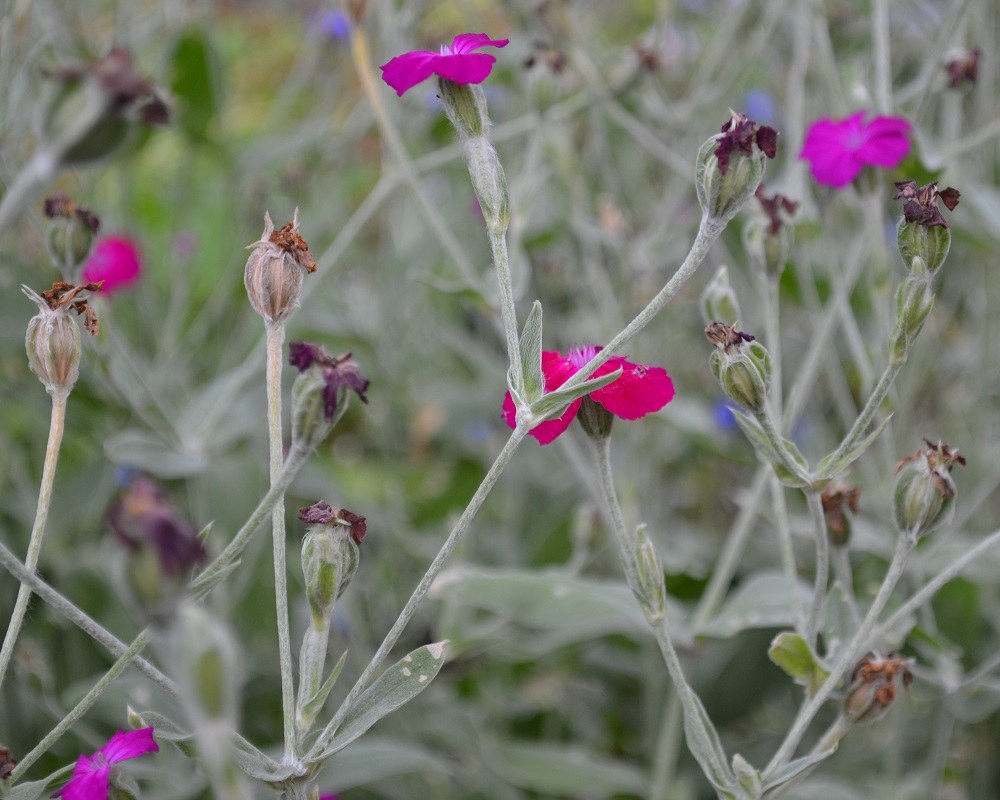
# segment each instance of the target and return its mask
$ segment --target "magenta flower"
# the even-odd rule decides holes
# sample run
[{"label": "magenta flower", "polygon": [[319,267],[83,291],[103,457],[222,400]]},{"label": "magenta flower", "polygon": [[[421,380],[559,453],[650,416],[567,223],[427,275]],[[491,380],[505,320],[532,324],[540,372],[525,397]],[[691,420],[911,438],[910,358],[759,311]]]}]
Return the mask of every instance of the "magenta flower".
[{"label": "magenta flower", "polygon": [[492,55],[473,52],[484,46],[506,47],[509,40],[491,40],[486,33],[474,34],[456,35],[451,46],[442,45],[440,53],[425,51],[414,51],[396,57],[380,68],[383,74],[383,80],[401,96],[409,89],[435,74],[445,79],[461,84],[479,84],[488,77],[496,58]]},{"label": "magenta flower", "polygon": [[117,731],[105,746],[89,757],[80,755],[69,782],[61,789],[54,793],[51,797],[61,797],[65,800],[107,800],[109,788],[109,778],[114,764],[129,759],[135,758],[150,752],[156,752],[160,749],[153,738],[153,727],[127,732]]},{"label": "magenta flower", "polygon": [[131,285],[139,278],[142,270],[140,256],[137,246],[130,239],[123,237],[103,237],[98,239],[91,254],[84,266],[82,276],[84,282],[105,281],[101,292],[107,296]]},{"label": "magenta flower", "polygon": [[877,116],[868,123],[864,123],[865,111],[861,111],[847,119],[839,121],[825,119],[816,121],[809,129],[799,158],[810,161],[812,174],[816,182],[836,188],[843,188],[857,177],[866,165],[891,169],[899,165],[909,152],[911,145],[907,133],[911,128],[910,122],[902,118]]},{"label": "magenta flower", "polygon": [[[622,375],[609,385],[591,392],[588,396],[614,415],[623,419],[634,420],[659,410],[674,398],[674,386],[664,368],[635,364],[621,357],[612,357],[592,374],[590,378],[603,376],[622,368]],[[559,388],[592,359],[602,348],[593,346],[572,349],[565,358],[559,352],[542,351],[542,365],[546,392],[551,392]],[[567,429],[578,412],[583,399],[576,399],[560,417],[542,422],[531,430],[530,434],[542,445],[552,442]],[[516,427],[516,408],[509,391],[503,402],[503,417],[510,428]]]}]

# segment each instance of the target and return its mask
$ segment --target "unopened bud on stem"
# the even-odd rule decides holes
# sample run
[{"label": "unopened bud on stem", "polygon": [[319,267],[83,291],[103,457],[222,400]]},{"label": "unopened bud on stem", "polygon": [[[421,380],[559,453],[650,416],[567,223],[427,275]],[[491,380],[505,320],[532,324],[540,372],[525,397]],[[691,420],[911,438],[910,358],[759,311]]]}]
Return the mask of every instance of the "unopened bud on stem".
[{"label": "unopened bud on stem", "polygon": [[667,600],[663,568],[659,556],[653,543],[646,532],[646,526],[642,525],[637,528],[635,550],[638,584],[635,590],[647,621],[654,625],[666,617],[667,609]]},{"label": "unopened bud on stem", "polygon": [[736,324],[741,318],[740,308],[737,296],[729,281],[727,266],[720,266],[700,296],[700,303],[703,317],[706,324],[710,324],[713,320],[725,320],[731,324]]},{"label": "unopened bud on stem", "polygon": [[764,174],[765,157],[772,158],[776,155],[777,132],[767,126],[760,126],[745,115],[732,112],[731,120],[723,125],[721,133],[708,139],[700,148],[696,163],[696,188],[699,202],[705,215],[717,222],[725,223],[732,219],[756,190]]}]

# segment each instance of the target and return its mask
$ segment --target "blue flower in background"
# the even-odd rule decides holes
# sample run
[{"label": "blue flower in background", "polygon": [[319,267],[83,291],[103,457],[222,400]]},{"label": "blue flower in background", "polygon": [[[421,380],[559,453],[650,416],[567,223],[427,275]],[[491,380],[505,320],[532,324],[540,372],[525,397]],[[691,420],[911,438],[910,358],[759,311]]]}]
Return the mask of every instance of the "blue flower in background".
[{"label": "blue flower in background", "polygon": [[775,123],[775,103],[771,95],[761,89],[750,89],[744,97],[744,114],[762,124],[771,125]]},{"label": "blue flower in background", "polygon": [[713,407],[713,415],[715,423],[718,429],[726,433],[728,433],[738,430],[738,424],[735,419],[733,413],[735,406],[725,399],[720,398],[715,403]]},{"label": "blue flower in background", "polygon": [[322,36],[337,40],[345,39],[351,34],[351,25],[347,16],[341,11],[316,12],[309,17],[309,26]]}]

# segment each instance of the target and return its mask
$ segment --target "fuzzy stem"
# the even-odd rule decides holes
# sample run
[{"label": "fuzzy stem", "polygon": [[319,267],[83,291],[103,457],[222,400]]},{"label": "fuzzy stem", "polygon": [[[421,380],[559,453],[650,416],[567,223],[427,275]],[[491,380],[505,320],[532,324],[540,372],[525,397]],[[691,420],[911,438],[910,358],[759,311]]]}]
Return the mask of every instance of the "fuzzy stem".
[{"label": "fuzzy stem", "polygon": [[813,697],[802,706],[786,737],[763,773],[764,781],[788,762],[815,716],[832,694],[845,672],[859,657],[869,644],[872,632],[894,589],[904,572],[915,544],[911,537],[900,535],[897,540],[895,553],[877,594],[862,623],[849,644],[845,647],[830,671],[829,676]]},{"label": "fuzzy stem", "polygon": [[798,575],[788,516],[784,486],[772,472],[770,476],[770,489],[772,497],[772,505],[775,515],[775,526],[778,538],[778,547],[784,573],[788,584],[793,612],[796,622],[796,630],[804,636],[807,629],[806,613],[800,596]]},{"label": "fuzzy stem", "polygon": [[579,385],[589,379],[597,369],[611,358],[628,342],[649,324],[684,285],[702,263],[712,245],[721,234],[726,224],[703,215],[698,232],[689,252],[682,264],[659,292],[633,320],[585,365],[581,368],[562,385],[559,389],[568,389]]},{"label": "fuzzy stem", "polygon": [[0,200],[0,232],[10,225],[24,204],[35,191],[43,184],[52,179],[55,175],[58,163],[57,157],[49,150],[43,149],[36,152],[28,163],[18,174],[12,183],[7,188]]},{"label": "fuzzy stem", "polygon": [[[52,399],[50,426],[34,523],[30,536],[26,557],[24,564],[28,572],[34,573],[37,567],[48,515],[51,503],[54,481],[65,424],[66,407],[69,391],[53,394]],[[31,595],[30,587],[22,583],[19,589],[11,619],[0,652],[0,684],[2,684],[27,610]]]},{"label": "fuzzy stem", "polygon": [[852,571],[848,546],[836,546],[832,548],[831,561],[836,581],[840,588],[849,611],[853,625],[857,628],[861,624],[861,619],[854,593]]},{"label": "fuzzy stem", "polygon": [[480,282],[469,260],[443,220],[441,214],[421,186],[418,176],[397,129],[385,108],[372,65],[366,32],[362,26],[354,26],[351,38],[353,60],[359,81],[372,109],[382,137],[389,150],[393,154],[406,182],[415,195],[420,209],[435,235],[451,260],[470,286],[478,290]]},{"label": "fuzzy stem", "polygon": [[526,428],[518,427],[512,434],[488,471],[450,534],[414,590],[391,629],[331,720],[326,726],[311,749],[303,758],[307,763],[322,759],[323,753],[334,739],[336,731],[359,696],[367,687],[375,673],[405,629],[436,578],[463,538],[480,508],[496,483],[517,447],[528,433]]},{"label": "fuzzy stem", "polygon": [[864,436],[870,424],[878,409],[887,396],[892,385],[902,366],[904,359],[897,362],[891,362],[884,371],[868,400],[851,429],[833,454],[826,459],[827,463],[836,466],[842,459]]},{"label": "fuzzy stem", "polygon": [[806,641],[810,648],[815,651],[822,615],[822,611],[827,593],[829,573],[830,547],[820,493],[812,490],[806,490],[805,494],[813,529],[816,549],[816,557],[814,591],[806,628]]},{"label": "fuzzy stem", "polygon": [[498,279],[501,313],[504,329],[512,382],[519,392],[523,390],[524,384],[523,369],[520,355],[519,334],[517,326],[516,314],[506,237],[505,232],[490,231],[489,235],[493,259]]},{"label": "fuzzy stem", "polygon": [[107,672],[60,722],[27,754],[18,763],[11,776],[11,781],[15,780],[33,764],[79,719],[87,712],[100,697],[111,683],[124,671],[139,652],[144,648],[151,638],[151,631],[146,628],[119,657]]},{"label": "fuzzy stem", "polygon": [[658,733],[650,784],[649,799],[656,800],[668,797],[669,787],[675,782],[678,757],[683,739],[682,730],[682,712],[679,693],[675,690],[670,693],[663,715]]},{"label": "fuzzy stem", "polygon": [[[709,729],[710,723],[696,694],[687,681],[669,633],[666,615],[657,620],[649,620],[683,710],[684,725],[686,737],[698,745],[689,748],[714,786],[728,773],[728,767],[716,757],[714,742],[718,740],[715,731]],[[619,553],[628,583],[640,605],[644,607],[636,551],[636,542],[627,529],[615,488],[610,459],[610,436],[594,442],[598,465],[602,497],[611,527],[619,547]]]},{"label": "fuzzy stem", "polygon": [[[277,496],[271,512],[276,611],[281,682],[285,751],[286,757],[296,757],[294,682],[288,605],[284,492]],[[279,481],[283,464],[283,443],[281,409],[281,383],[282,349],[285,333],[284,321],[267,321],[266,325],[267,341],[266,376],[268,417],[270,482],[272,487]]]},{"label": "fuzzy stem", "polygon": [[277,480],[272,483],[270,488],[248,519],[226,547],[191,583],[191,593],[194,599],[200,599],[212,589],[238,560],[252,536],[271,512],[279,498],[283,497],[284,493],[307,460],[311,452],[309,448],[293,446]]}]

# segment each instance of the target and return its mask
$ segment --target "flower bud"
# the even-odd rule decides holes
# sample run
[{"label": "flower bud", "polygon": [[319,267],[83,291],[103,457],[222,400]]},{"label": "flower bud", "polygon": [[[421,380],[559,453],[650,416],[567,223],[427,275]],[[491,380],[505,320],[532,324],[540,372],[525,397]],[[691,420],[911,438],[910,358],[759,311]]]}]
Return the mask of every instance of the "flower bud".
[{"label": "flower bud", "polygon": [[464,144],[470,175],[488,230],[495,234],[500,234],[507,230],[510,218],[508,190],[504,172],[497,153],[492,144],[485,137],[474,137],[466,140]]},{"label": "flower bud", "polygon": [[92,247],[99,225],[98,217],[85,208],[77,208],[71,199],[64,193],[56,193],[45,199],[44,206],[44,214],[49,220],[45,235],[46,248],[56,267],[67,278],[75,281],[80,266],[84,263]]},{"label": "flower bud", "polygon": [[701,308],[704,320],[708,324],[715,320],[726,320],[734,324],[739,321],[741,314],[738,299],[728,279],[728,270],[726,266],[720,266],[702,293],[700,299]]},{"label": "flower bud", "polygon": [[193,567],[204,561],[207,555],[194,526],[177,513],[160,486],[150,478],[140,475],[134,478],[127,489],[108,511],[108,524],[116,539],[125,549],[125,579],[128,593],[145,618],[157,624],[164,624],[172,617],[189,581]]},{"label": "flower bud", "polygon": [[301,555],[305,587],[311,614],[311,624],[304,634],[299,660],[300,675],[296,713],[296,724],[302,735],[310,729],[332,684],[324,686],[323,677],[326,662],[330,623],[336,602],[343,593],[358,568],[359,560],[359,546],[366,532],[366,519],[346,510],[333,508],[321,500],[312,506],[300,509],[299,519],[310,524],[303,542]]},{"label": "flower bud", "polygon": [[936,204],[939,198],[949,210],[953,210],[959,202],[960,194],[956,189],[949,187],[939,192],[935,181],[919,188],[913,179],[894,183],[899,190],[894,199],[905,199],[903,218],[897,229],[897,242],[899,251],[907,268],[913,269],[914,258],[921,258],[925,267],[933,276],[943,263],[950,249],[951,237],[949,225]]},{"label": "flower bud", "polygon": [[913,272],[900,286],[897,292],[897,321],[889,340],[891,356],[895,364],[905,359],[906,355],[920,331],[933,306],[935,296],[923,266],[923,259],[917,256],[912,259]]},{"label": "flower bud", "polygon": [[370,382],[360,374],[356,365],[352,363],[350,353],[335,357],[330,355],[320,346],[305,342],[292,342],[289,349],[290,354],[289,361],[302,372],[292,387],[292,440],[294,444],[311,449],[319,445],[327,436],[347,408],[348,390],[353,390],[363,402],[367,404],[366,392]]},{"label": "flower bud", "polygon": [[247,248],[252,250],[245,267],[244,281],[250,302],[256,312],[268,323],[286,320],[299,306],[304,272],[316,272],[316,262],[306,243],[299,234],[298,208],[291,222],[286,223],[281,229],[275,230],[269,214],[265,212],[265,226],[261,238]]},{"label": "flower bud", "polygon": [[755,193],[761,213],[753,215],[743,227],[742,235],[744,248],[756,270],[764,275],[776,277],[781,275],[789,256],[794,238],[793,228],[784,217],[794,214],[800,204],[780,194],[769,197],[764,193],[764,185],[760,184]]},{"label": "flower bud", "polygon": [[51,288],[39,295],[26,286],[22,286],[22,292],[39,306],[40,312],[29,321],[25,340],[29,366],[53,397],[66,397],[72,389],[78,377],[81,352],[81,335],[76,323],[69,315],[71,309],[85,316],[84,328],[96,336],[99,326],[95,311],[88,306],[88,298],[79,296],[84,292],[99,291],[101,284],[97,283],[75,286],[57,281]]},{"label": "flower bud", "polygon": [[750,335],[722,323],[714,322],[706,328],[705,334],[716,347],[710,358],[711,369],[728,397],[735,402],[755,413],[763,411],[766,405],[771,375],[770,357],[766,349]]},{"label": "flower bud", "polygon": [[767,126],[760,126],[744,115],[733,112],[731,120],[723,125],[721,133],[708,139],[700,148],[696,163],[696,188],[700,205],[705,215],[719,223],[730,221],[756,190],[764,174],[765,157],[775,158],[777,132]]},{"label": "flower bud", "polygon": [[587,435],[596,441],[604,440],[610,436],[614,419],[614,415],[598,403],[593,400],[588,396],[584,396],[577,414],[577,418]]},{"label": "flower bud", "polygon": [[478,84],[460,84],[444,78],[439,78],[438,83],[439,96],[447,116],[463,140],[479,137],[488,137],[491,125],[484,89]]},{"label": "flower bud", "polygon": [[166,104],[151,83],[139,77],[133,70],[131,53],[122,48],[116,48],[101,60],[52,70],[47,75],[56,81],[42,105],[40,136],[43,146],[65,167],[97,160],[110,154],[126,139],[131,123],[160,124],[167,122],[169,114]]},{"label": "flower bud", "polygon": [[664,571],[658,554],[654,545],[648,536],[645,525],[640,525],[636,532],[636,562],[638,578],[638,585],[635,590],[647,621],[651,624],[655,624],[666,617],[667,605]]},{"label": "flower bud", "polygon": [[760,797],[763,790],[763,783],[759,772],[743,757],[738,753],[733,756],[732,763],[733,772],[736,777],[739,784],[746,792],[748,797]]},{"label": "flower bud", "polygon": [[894,495],[895,522],[900,533],[915,540],[922,538],[937,528],[948,523],[954,514],[954,502],[956,487],[950,472],[955,464],[965,465],[966,459],[943,442],[934,444],[925,439],[925,447],[919,448],[915,454],[902,460],[896,467],[897,479]]},{"label": "flower bud", "polygon": [[826,518],[828,537],[832,545],[839,547],[846,547],[849,542],[851,534],[851,518],[846,512],[846,508],[856,514],[858,510],[858,502],[861,491],[860,487],[849,487],[830,484],[822,491],[821,498],[822,508]]},{"label": "flower bud", "polygon": [[896,658],[892,653],[885,657],[867,657],[862,659],[852,671],[851,680],[842,708],[844,714],[853,724],[865,724],[877,721],[885,715],[897,696],[897,685],[901,682],[905,689],[913,682],[908,660]]}]

